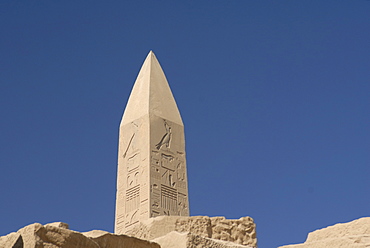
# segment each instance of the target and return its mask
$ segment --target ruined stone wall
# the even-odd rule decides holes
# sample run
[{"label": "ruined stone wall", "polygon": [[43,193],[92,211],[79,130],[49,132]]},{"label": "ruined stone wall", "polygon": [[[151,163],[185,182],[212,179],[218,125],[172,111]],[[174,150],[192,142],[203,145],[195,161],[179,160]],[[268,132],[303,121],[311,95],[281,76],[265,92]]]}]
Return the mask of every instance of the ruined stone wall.
[{"label": "ruined stone wall", "polygon": [[217,240],[226,241],[241,245],[252,247],[257,247],[256,226],[252,218],[250,217],[243,217],[239,219],[227,219],[223,217],[194,216],[190,217],[170,216],[162,216],[153,218],[141,224],[136,228],[127,233],[128,235],[143,239],[152,240],[164,236],[173,231],[181,233],[189,233],[198,236]]},{"label": "ruined stone wall", "polygon": [[123,235],[117,235],[102,231],[96,230],[84,233],[73,231],[68,229],[68,225],[64,223],[59,222],[43,225],[36,223],[27,226],[15,232],[9,234],[0,238],[0,248],[69,248],[120,248],[124,247],[137,248],[162,248],[157,244],[149,241]]}]

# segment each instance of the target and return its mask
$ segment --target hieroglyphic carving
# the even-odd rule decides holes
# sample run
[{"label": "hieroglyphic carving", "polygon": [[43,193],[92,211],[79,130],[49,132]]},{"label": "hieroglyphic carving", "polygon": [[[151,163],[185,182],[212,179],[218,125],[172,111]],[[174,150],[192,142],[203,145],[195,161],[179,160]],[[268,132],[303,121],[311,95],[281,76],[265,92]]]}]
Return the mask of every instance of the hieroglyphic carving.
[{"label": "hieroglyphic carving", "polygon": [[125,226],[126,228],[139,222],[139,217],[138,213],[139,209],[137,209],[133,211],[126,214],[125,219],[126,221]]},{"label": "hieroglyphic carving", "polygon": [[139,151],[131,155],[130,156],[127,161],[127,171],[129,172],[133,170],[138,168],[140,164],[140,155]]},{"label": "hieroglyphic carving", "polygon": [[140,214],[141,216],[146,215],[148,215],[149,207],[147,203],[148,202],[148,198],[144,199],[141,199],[144,197],[140,197],[141,201],[140,202]]},{"label": "hieroglyphic carving", "polygon": [[126,191],[126,212],[130,212],[138,208],[140,203],[140,185],[136,185],[136,186]]},{"label": "hieroglyphic carving", "polygon": [[[157,134],[152,137],[161,141],[153,145],[155,149],[151,149],[151,160],[150,177],[152,182],[151,189],[151,209],[152,207],[151,216],[153,217],[159,214],[170,215],[189,215],[188,205],[187,190],[186,167],[184,147],[182,142],[183,136],[177,132],[181,131],[180,127],[176,124],[164,119],[158,119],[154,128],[154,130],[160,130],[164,127],[165,134],[160,136]],[[160,185],[159,189],[153,186],[155,185]],[[160,201],[158,203],[158,197],[160,197]]]},{"label": "hieroglyphic carving", "polygon": [[151,202],[152,216],[158,216],[160,213],[160,208],[161,204],[160,197],[160,189],[158,184],[155,183],[151,185],[151,195],[152,197]]},{"label": "hieroglyphic carving", "polygon": [[125,201],[126,199],[125,210],[126,214],[125,219],[125,225],[126,227],[138,221],[138,214],[137,214],[140,204],[140,185],[139,178],[140,154],[139,150],[138,150],[128,156],[127,157],[126,165],[127,171],[127,177],[126,194]]},{"label": "hieroglyphic carving", "polygon": [[176,183],[176,181],[174,181],[173,172],[172,172],[169,170],[162,170],[164,171],[162,175],[162,183],[164,183],[169,186],[171,187],[175,187]]},{"label": "hieroglyphic carving", "polygon": [[[137,171],[134,172],[129,174],[127,178],[127,187],[130,188],[134,187],[134,186],[138,185],[139,181],[139,172]],[[128,189],[127,191],[129,191]]]},{"label": "hieroglyphic carving", "polygon": [[[125,168],[126,182],[123,189],[125,193],[124,196],[124,206],[125,214],[120,214],[116,222],[116,227],[121,229],[124,228],[122,224],[123,222],[125,227],[137,222],[139,216],[138,212],[140,205],[140,199],[143,199],[144,196],[140,197],[141,192],[140,185],[140,179],[142,171],[142,167],[140,170],[141,160],[142,162],[141,154],[138,143],[138,136],[140,127],[138,123],[141,121],[133,121],[125,127],[125,131],[132,134],[126,137],[130,139],[122,139],[124,150],[121,151],[122,161],[122,165]],[[118,195],[122,195],[121,191]]]},{"label": "hieroglyphic carving", "polygon": [[123,155],[123,158],[125,158],[130,147],[134,137],[135,137],[135,133],[133,133],[131,137],[127,147]]},{"label": "hieroglyphic carving", "polygon": [[184,163],[183,161],[178,161],[177,166],[177,179],[180,181],[184,181],[185,179],[185,174],[186,174],[185,170]]},{"label": "hieroglyphic carving", "polygon": [[118,227],[117,231],[118,229],[120,232],[123,228],[123,226],[125,219],[125,214],[123,213],[124,214],[117,215],[116,218],[116,224]]},{"label": "hieroglyphic carving", "polygon": [[166,132],[161,139],[155,146],[158,149],[156,150],[160,150],[164,144],[167,147],[165,148],[170,148],[170,144],[172,136],[171,129],[171,128],[164,119],[164,124],[166,131]]},{"label": "hieroglyphic carving", "polygon": [[131,188],[126,191],[126,206],[125,210],[126,212],[125,221],[126,221],[125,225],[126,227],[138,221],[138,214],[137,214],[140,203],[140,186],[139,184]]},{"label": "hieroglyphic carving", "polygon": [[[119,143],[117,189],[116,212],[116,224],[115,228],[119,233],[123,233],[134,227],[134,223],[140,222],[157,215],[178,215],[178,193],[182,193],[185,197],[187,203],[187,189],[185,149],[184,130],[181,118],[169,87],[157,61],[151,52],[144,64],[143,69],[135,84],[121,121]],[[183,211],[185,216],[189,214]],[[156,82],[151,84],[152,79]],[[151,69],[160,70],[156,72]]]},{"label": "hieroglyphic carving", "polygon": [[[136,138],[139,126],[136,122],[131,122],[130,124],[130,128],[132,133],[130,138],[127,144],[126,148],[123,153],[123,158],[126,158],[127,154],[130,153],[132,154],[134,151],[138,149],[136,143]],[[125,141],[126,140],[122,141],[125,142]],[[131,153],[130,151],[131,149]]]},{"label": "hieroglyphic carving", "polygon": [[187,188],[186,179],[186,170],[185,165],[183,161],[179,160],[177,163],[177,175],[178,185],[177,183],[178,188],[181,188],[185,190]]},{"label": "hieroglyphic carving", "polygon": [[150,175],[152,179],[158,180],[159,183],[161,179],[160,170],[160,160],[158,152],[154,151],[152,151],[151,160]]},{"label": "hieroglyphic carving", "polygon": [[168,169],[173,171],[175,170],[174,157],[174,156],[163,153],[161,155],[161,166]]},{"label": "hieroglyphic carving", "polygon": [[159,166],[159,162],[160,164],[159,159],[152,155],[151,165],[152,164],[154,166]]},{"label": "hieroglyphic carving", "polygon": [[187,195],[186,195],[182,193],[178,192],[178,215],[180,216],[185,215],[187,214],[189,210],[188,209],[188,204]]},{"label": "hieroglyphic carving", "polygon": [[177,190],[173,188],[162,184],[161,187],[161,204],[162,208],[175,212],[177,212]]},{"label": "hieroglyphic carving", "polygon": [[[120,212],[116,219],[116,228],[121,229],[130,225],[138,221],[138,212],[140,204],[140,192],[141,194],[140,185],[140,173],[141,155],[139,147],[137,143],[137,139],[139,131],[139,126],[136,121],[130,123],[125,129],[127,133],[131,133],[128,139],[121,140],[124,150],[121,150],[122,162],[121,162],[125,172],[124,172],[126,180],[124,184],[121,184],[120,192],[116,195],[121,198],[119,201],[123,203],[124,207],[124,213]],[[124,195],[122,194],[124,191]]]},{"label": "hieroglyphic carving", "polygon": [[[126,179],[124,190],[125,214],[116,217],[117,230],[129,230],[126,228],[131,228],[142,219],[148,218],[144,216],[154,217],[161,215],[179,215],[186,216],[189,214],[187,190],[186,163],[184,148],[183,143],[179,142],[182,138],[178,135],[179,127],[174,123],[161,119],[155,124],[164,127],[165,134],[158,132],[154,132],[153,140],[161,140],[157,143],[151,143],[149,160],[145,155],[145,149],[140,148],[142,143],[138,143],[142,130],[140,129],[141,125],[130,123],[131,128],[126,132],[131,133],[121,154],[124,164]],[[152,130],[163,130],[158,127],[154,126]],[[120,225],[124,222],[123,227]]]}]

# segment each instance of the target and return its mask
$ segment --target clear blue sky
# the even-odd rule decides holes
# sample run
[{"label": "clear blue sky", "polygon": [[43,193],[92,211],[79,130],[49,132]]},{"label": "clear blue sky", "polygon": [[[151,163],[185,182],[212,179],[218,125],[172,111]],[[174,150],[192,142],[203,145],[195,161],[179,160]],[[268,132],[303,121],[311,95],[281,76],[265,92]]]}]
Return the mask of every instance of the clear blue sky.
[{"label": "clear blue sky", "polygon": [[152,1],[13,1],[0,2],[0,207],[0,236],[32,223],[67,222],[73,230],[84,231],[94,229],[113,231],[117,155],[118,127],[125,105],[138,72],[148,52],[153,50],[164,69],[185,123],[191,215],[225,216],[232,219],[250,215],[256,221],[259,248],[273,248],[280,245],[304,242],[308,231],[370,215],[370,0],[328,0]]}]

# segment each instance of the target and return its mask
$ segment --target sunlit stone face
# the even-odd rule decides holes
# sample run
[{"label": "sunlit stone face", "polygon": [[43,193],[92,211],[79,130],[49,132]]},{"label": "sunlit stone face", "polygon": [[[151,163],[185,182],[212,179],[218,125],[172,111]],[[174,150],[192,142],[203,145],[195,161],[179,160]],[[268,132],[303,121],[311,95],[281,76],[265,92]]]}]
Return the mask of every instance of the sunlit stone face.
[{"label": "sunlit stone face", "polygon": [[154,54],[150,52],[141,69],[132,91],[122,119],[120,129],[118,159],[117,187],[115,229],[115,233],[121,234],[136,226],[141,222],[153,217],[164,215],[189,216],[188,194],[185,149],[184,127],[176,104],[164,74]]}]

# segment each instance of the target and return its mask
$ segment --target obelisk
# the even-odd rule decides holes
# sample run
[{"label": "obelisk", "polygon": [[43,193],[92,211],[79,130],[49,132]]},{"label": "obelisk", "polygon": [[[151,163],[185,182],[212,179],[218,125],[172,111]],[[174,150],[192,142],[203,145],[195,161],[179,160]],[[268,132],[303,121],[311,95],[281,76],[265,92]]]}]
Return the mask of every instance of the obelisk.
[{"label": "obelisk", "polygon": [[141,222],[157,216],[164,215],[189,216],[187,176],[185,151],[184,127],[180,114],[164,73],[152,50],[144,62],[134,85],[121,121],[119,135],[118,162],[115,228],[115,234],[122,234],[136,226]]}]

